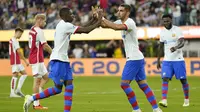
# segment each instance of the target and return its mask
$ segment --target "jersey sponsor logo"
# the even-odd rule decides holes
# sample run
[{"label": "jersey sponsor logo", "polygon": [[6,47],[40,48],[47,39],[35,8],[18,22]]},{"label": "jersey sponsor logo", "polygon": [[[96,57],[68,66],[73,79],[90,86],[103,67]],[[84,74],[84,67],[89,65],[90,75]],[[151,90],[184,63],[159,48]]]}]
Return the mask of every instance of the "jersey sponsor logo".
[{"label": "jersey sponsor logo", "polygon": [[174,34],[172,34],[172,37],[176,37],[176,35]]}]

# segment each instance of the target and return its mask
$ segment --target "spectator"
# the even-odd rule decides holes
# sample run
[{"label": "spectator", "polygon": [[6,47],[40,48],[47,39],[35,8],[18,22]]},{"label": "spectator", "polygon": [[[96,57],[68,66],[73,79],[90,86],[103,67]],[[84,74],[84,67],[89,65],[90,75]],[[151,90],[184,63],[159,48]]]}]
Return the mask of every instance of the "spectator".
[{"label": "spectator", "polygon": [[[117,6],[122,3],[126,3],[132,6],[130,17],[133,18],[138,26],[160,26],[161,19],[157,19],[157,15],[168,13],[173,15],[173,20],[175,25],[200,25],[198,18],[195,21],[195,17],[199,17],[200,1],[193,2],[192,0],[185,1],[185,0],[176,1],[172,0],[134,0],[73,0],[69,1],[57,0],[29,0],[31,1],[23,0],[9,0],[11,1],[4,0],[0,0],[0,29],[12,29],[16,26],[22,26],[26,28],[24,29],[29,29],[33,24],[33,17],[38,13],[45,13],[47,16],[47,24],[46,29],[54,29],[58,19],[57,15],[58,11],[62,6],[66,6],[72,8],[74,12],[72,12],[77,14],[76,21],[73,22],[77,25],[83,24],[90,19],[90,10],[91,6],[95,6],[99,3],[105,10],[107,18],[114,21],[118,18],[116,16]],[[24,14],[19,14],[20,11]]]},{"label": "spectator", "polygon": [[94,46],[90,46],[89,49],[90,58],[96,58],[97,56],[96,57],[97,52],[96,48]]},{"label": "spectator", "polygon": [[181,15],[181,8],[179,4],[179,2],[178,2],[174,4],[172,4],[172,8],[173,12],[172,15],[173,13],[173,24],[179,26],[180,25]]},{"label": "spectator", "polygon": [[106,53],[108,58],[112,58],[113,56],[116,44],[114,40],[110,40],[106,45]]},{"label": "spectator", "polygon": [[193,4],[192,7],[190,14],[190,19],[191,25],[198,25],[197,20],[197,10],[194,6]]},{"label": "spectator", "polygon": [[83,49],[79,46],[81,45],[75,45],[75,47],[72,52],[74,53],[72,54],[76,57],[74,58],[82,58],[83,56]]},{"label": "spectator", "polygon": [[122,41],[118,41],[115,45],[115,47],[113,57],[116,58],[123,58],[124,56],[124,55],[122,48],[123,50],[122,45],[123,44]]},{"label": "spectator", "polygon": [[27,59],[28,58],[30,50],[28,46],[29,45],[25,45],[24,51],[24,55]]}]

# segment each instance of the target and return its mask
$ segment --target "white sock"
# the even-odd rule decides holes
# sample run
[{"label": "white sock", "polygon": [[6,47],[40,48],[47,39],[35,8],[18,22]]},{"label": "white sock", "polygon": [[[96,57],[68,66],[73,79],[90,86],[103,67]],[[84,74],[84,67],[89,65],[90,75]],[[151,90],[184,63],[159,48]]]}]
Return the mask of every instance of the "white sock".
[{"label": "white sock", "polygon": [[43,91],[42,87],[39,87],[39,93],[43,92]]},{"label": "white sock", "polygon": [[21,91],[21,88],[24,82],[27,77],[27,75],[21,75],[19,80],[18,83],[17,89]]},{"label": "white sock", "polygon": [[17,77],[12,77],[10,85],[11,85],[11,94],[15,94],[14,90],[15,90],[16,85],[17,81]]},{"label": "white sock", "polygon": [[[39,100],[35,100],[33,103],[34,106],[39,106],[40,105]],[[34,93],[33,95],[35,95]]]}]

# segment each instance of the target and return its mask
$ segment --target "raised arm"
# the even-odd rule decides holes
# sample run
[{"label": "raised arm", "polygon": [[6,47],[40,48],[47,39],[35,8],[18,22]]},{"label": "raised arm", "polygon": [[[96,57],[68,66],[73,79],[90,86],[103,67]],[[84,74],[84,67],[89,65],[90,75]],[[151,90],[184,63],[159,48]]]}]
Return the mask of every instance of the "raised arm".
[{"label": "raised arm", "polygon": [[101,25],[103,28],[110,28],[116,30],[127,30],[127,26],[124,24],[116,24],[104,18],[103,19]]},{"label": "raised arm", "polygon": [[92,22],[88,22],[91,23],[86,26],[84,25],[85,26],[80,26],[76,31],[76,33],[88,33],[95,29],[96,28],[100,26],[102,17],[103,16],[103,12],[101,11],[99,11],[98,14],[98,18],[92,18],[94,19],[90,21]]},{"label": "raised arm", "polygon": [[92,19],[86,23],[82,25],[82,27],[86,27],[90,25],[95,23],[95,21],[96,23],[98,19],[93,17],[92,18]]},{"label": "raised arm", "polygon": [[161,67],[160,59],[163,53],[164,47],[164,42],[160,42],[159,45],[158,49],[157,62],[157,69],[160,69]]},{"label": "raised arm", "polygon": [[95,23],[85,27],[81,26],[76,30],[76,33],[88,33],[95,29],[96,28],[100,26],[101,21],[99,20],[93,22],[95,22]]},{"label": "raised arm", "polygon": [[20,59],[21,59],[25,62],[26,66],[29,66],[29,63],[24,56],[20,50],[20,47],[19,49],[18,47],[17,52],[19,55]]}]

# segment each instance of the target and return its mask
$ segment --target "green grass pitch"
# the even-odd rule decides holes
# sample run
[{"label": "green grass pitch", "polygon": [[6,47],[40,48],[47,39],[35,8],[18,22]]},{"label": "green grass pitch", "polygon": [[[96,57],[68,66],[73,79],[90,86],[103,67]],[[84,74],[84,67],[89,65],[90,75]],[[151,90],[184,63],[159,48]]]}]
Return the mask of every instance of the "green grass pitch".
[{"label": "green grass pitch", "polygon": [[[74,77],[74,91],[73,104],[71,112],[132,112],[131,107],[124,93],[120,87],[120,77]],[[170,82],[169,86],[168,103],[168,108],[163,108],[163,112],[200,112],[200,77],[188,77],[190,88],[190,107],[182,107],[184,96],[182,91],[182,87],[179,81],[174,79]],[[23,112],[22,107],[24,99],[22,98],[9,98],[10,86],[10,81],[11,77],[0,77],[0,112]],[[63,108],[64,102],[63,91],[62,94],[47,98],[48,99],[41,100],[41,104],[50,108],[45,111],[34,110],[30,106],[29,112],[63,112]],[[138,87],[134,81],[131,85],[134,90],[140,107],[144,112],[152,112],[151,107],[142,91]],[[147,79],[150,86],[154,91],[158,102],[161,98],[161,81],[160,77],[148,77]],[[22,89],[23,93],[28,94],[32,94],[32,77],[28,77]],[[51,79],[45,87],[49,87],[53,86]]]}]

